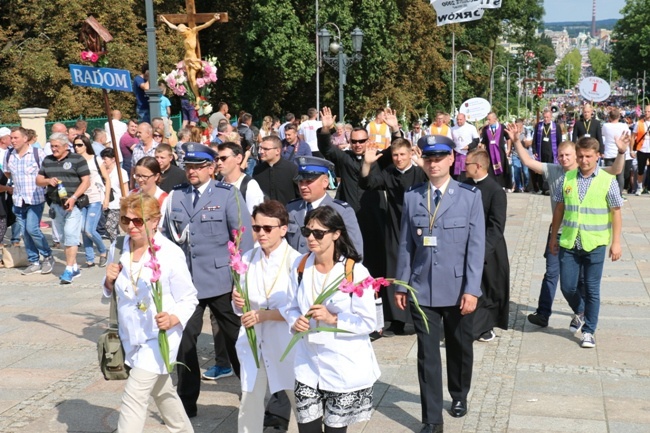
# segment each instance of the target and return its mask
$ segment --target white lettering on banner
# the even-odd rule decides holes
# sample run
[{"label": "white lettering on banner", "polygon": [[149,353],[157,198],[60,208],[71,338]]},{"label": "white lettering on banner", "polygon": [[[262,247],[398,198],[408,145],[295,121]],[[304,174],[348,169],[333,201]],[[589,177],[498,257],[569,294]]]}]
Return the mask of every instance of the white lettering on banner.
[{"label": "white lettering on banner", "polygon": [[485,9],[493,9],[500,8],[503,0],[429,0],[436,11],[437,17],[437,22],[438,26],[455,23],[466,22],[481,19]]},{"label": "white lettering on banner", "polygon": [[76,69],[71,70],[73,81],[79,85],[85,85],[97,87],[105,87],[109,88],[129,90],[129,83],[127,75],[114,72],[109,70],[93,69],[86,69],[84,70]]}]

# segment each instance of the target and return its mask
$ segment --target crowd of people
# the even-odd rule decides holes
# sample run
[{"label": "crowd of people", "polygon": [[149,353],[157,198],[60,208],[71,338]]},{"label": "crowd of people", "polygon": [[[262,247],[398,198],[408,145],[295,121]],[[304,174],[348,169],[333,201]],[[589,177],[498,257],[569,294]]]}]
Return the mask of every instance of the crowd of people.
[{"label": "crowd of people", "polygon": [[[240,432],[261,432],[264,427],[286,428],[293,412],[301,432],[345,432],[350,424],[370,419],[374,384],[381,374],[370,341],[404,335],[411,323],[417,336],[423,432],[443,432],[443,385],[439,341],[445,339],[450,416],[463,417],[469,409],[474,342],[489,343],[498,337],[496,329],[508,329],[510,281],[505,232],[508,192],[538,191],[550,195],[553,212],[546,253],[547,266],[536,311],[527,318],[536,326],[547,327],[558,282],[574,313],[569,329],[582,332],[580,346],[595,348],[601,273],[608,247],[612,261],[620,258],[622,191],[641,194],[650,147],[649,122],[641,119],[631,131],[614,107],[608,114],[609,122],[601,125],[587,103],[569,137],[550,108],[543,111],[543,120],[527,129],[523,118],[506,125],[492,112],[478,130],[461,112],[453,121],[447,113],[437,113],[430,127],[416,121],[406,133],[393,110],[381,108],[365,128],[337,123],[329,108],[309,109],[303,118],[287,112],[284,122],[266,115],[258,130],[245,110],[231,119],[228,103],[220,102],[205,129],[189,116],[177,134],[165,118],[122,121],[119,110],[112,113],[115,147],[105,129],[95,129],[89,137],[83,121],[71,127],[54,123],[48,142],[40,147],[29,130],[0,128],[0,239],[11,226],[10,242],[18,247],[22,238],[30,262],[22,274],[52,273],[55,249],[64,249],[65,267],[58,279],[68,285],[82,273],[76,257],[80,244],[85,250],[85,267],[106,267],[103,294],[117,293],[119,327],[130,372],[123,396],[117,431],[136,432],[143,429],[149,395],[153,397],[170,431],[193,432],[189,418],[197,416],[202,379],[212,380],[234,374],[241,378],[242,394],[238,422]],[[362,296],[337,291],[321,305],[314,302],[331,284],[363,282],[368,277],[394,278],[410,283],[415,293],[395,284]],[[196,347],[206,309],[211,313],[216,365],[201,373]],[[159,247],[164,312],[157,312],[148,285],[153,274],[151,241]],[[177,388],[172,385],[158,346],[157,330],[168,330],[170,358],[179,362]],[[234,287],[232,250],[240,248],[245,269],[241,280],[247,300]],[[41,231],[46,205],[52,224],[52,246]],[[308,332],[283,360],[282,355],[294,333]],[[259,345],[252,351],[245,329],[254,328]],[[267,388],[274,394],[264,407]]]}]

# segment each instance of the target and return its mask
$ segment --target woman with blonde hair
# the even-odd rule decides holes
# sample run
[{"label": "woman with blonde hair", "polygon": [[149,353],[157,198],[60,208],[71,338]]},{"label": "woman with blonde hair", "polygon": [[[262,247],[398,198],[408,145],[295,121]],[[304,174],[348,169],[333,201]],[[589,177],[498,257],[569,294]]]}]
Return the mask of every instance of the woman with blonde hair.
[{"label": "woman with blonde hair", "polygon": [[[104,297],[111,297],[114,290],[117,300],[118,328],[125,355],[125,362],[131,369],[123,392],[117,431],[121,433],[135,433],[143,431],[147,415],[149,397],[153,397],[165,424],[170,432],[192,433],[193,429],[164,362],[160,349],[158,339],[159,330],[166,330],[169,346],[169,360],[172,364],[176,359],[184,327],[193,314],[198,303],[197,295],[182,249],[156,231],[161,215],[160,207],[156,199],[144,193],[136,193],[122,199],[120,205],[120,224],[126,234],[122,245],[113,244],[109,253],[110,263],[107,267],[103,287]],[[153,258],[150,247],[150,241],[160,249],[154,254],[160,267],[159,281],[162,286],[162,312],[158,313],[152,297],[150,284],[155,272],[147,265]]]},{"label": "woman with blonde hair", "polygon": [[261,125],[257,139],[257,143],[261,143],[264,138],[270,135],[273,131],[273,118],[270,116],[265,116],[263,119],[262,125]]}]

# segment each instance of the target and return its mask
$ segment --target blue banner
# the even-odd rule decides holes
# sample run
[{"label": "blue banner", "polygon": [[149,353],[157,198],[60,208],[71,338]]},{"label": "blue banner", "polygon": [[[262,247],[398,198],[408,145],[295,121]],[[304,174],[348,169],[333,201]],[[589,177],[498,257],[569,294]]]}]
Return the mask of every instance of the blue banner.
[{"label": "blue banner", "polygon": [[100,88],[110,90],[132,92],[132,83],[130,71],[126,70],[113,69],[109,68],[98,68],[80,65],[70,64],[69,68],[71,75],[72,83],[75,85]]}]

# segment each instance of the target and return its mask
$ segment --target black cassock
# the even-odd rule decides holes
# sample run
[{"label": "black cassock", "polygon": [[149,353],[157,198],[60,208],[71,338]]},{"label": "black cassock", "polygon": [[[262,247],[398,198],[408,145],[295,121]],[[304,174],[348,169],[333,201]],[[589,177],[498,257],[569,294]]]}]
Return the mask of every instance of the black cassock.
[{"label": "black cassock", "polygon": [[486,231],[484,268],[481,287],[483,294],[478,300],[478,304],[474,319],[474,338],[476,339],[482,334],[495,327],[508,330],[509,298],[510,287],[509,282],[509,262],[506,242],[504,236],[507,208],[507,200],[505,191],[490,175],[488,177],[476,183],[469,178],[466,183],[474,185],[481,191],[484,210]]},{"label": "black cassock", "polygon": [[[385,190],[387,200],[387,212],[384,239],[386,254],[386,278],[395,278],[396,270],[402,210],[405,192],[412,186],[428,181],[426,174],[420,167],[413,165],[402,173],[392,164],[382,170],[377,170],[375,165],[367,177],[360,177],[358,186],[367,190]],[[381,291],[385,320],[396,320],[411,324],[411,315],[408,309],[402,310],[396,307],[394,300],[395,286],[391,285]]]}]

